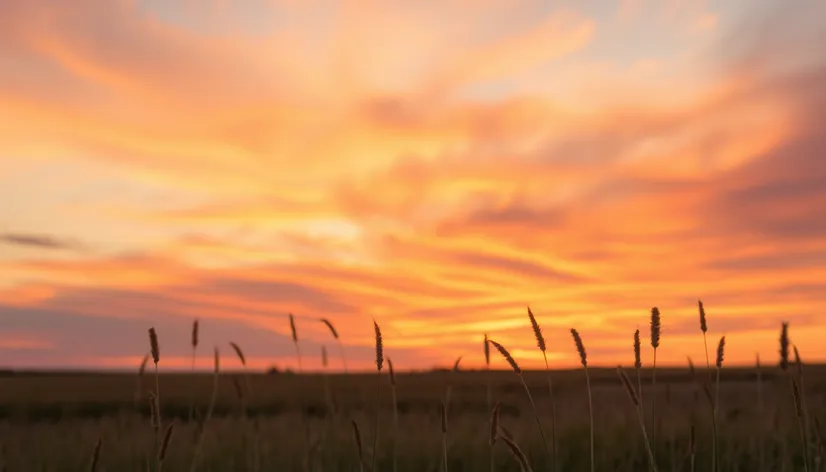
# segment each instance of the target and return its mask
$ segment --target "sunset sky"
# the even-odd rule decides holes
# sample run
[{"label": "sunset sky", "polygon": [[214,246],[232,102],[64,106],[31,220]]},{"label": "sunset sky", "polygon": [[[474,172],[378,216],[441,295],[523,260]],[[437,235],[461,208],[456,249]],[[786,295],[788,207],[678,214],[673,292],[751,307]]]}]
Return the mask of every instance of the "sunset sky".
[{"label": "sunset sky", "polygon": [[254,368],[296,366],[286,313],[295,313],[305,369],[318,369],[322,343],[331,350],[331,366],[340,369],[337,347],[318,317],[330,318],[342,336],[351,368],[368,369],[373,363],[373,318],[383,329],[386,353],[400,370],[448,366],[461,354],[466,368],[483,366],[482,333],[506,345],[524,367],[544,367],[525,312],[529,304],[545,330],[552,366],[571,367],[578,361],[568,329],[579,329],[593,364],[631,363],[632,332],[639,327],[648,348],[648,313],[656,305],[663,314],[663,337],[657,363],[684,365],[686,356],[704,360],[697,310],[698,297],[707,305],[710,344],[727,335],[727,363],[776,362],[780,323],[787,319],[792,340],[808,360],[826,361],[826,61],[826,1],[785,4],[768,0],[570,2],[526,1],[100,0],[0,0],[0,368],[135,368],[148,348],[147,328],[156,327],[161,343],[161,369],[189,368],[189,328],[196,317],[202,326],[199,366],[210,366],[213,344],[230,356],[229,341],[240,343]]}]

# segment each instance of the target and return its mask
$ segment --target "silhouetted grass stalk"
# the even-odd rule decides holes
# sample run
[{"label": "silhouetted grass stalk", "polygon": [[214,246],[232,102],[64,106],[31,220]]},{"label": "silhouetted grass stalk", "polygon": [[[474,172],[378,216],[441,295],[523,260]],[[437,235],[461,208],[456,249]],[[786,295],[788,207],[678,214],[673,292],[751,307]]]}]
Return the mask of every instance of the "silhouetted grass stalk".
[{"label": "silhouetted grass stalk", "polygon": [[[90,472],[95,472],[98,470],[98,466],[100,457],[100,453],[102,445],[102,438],[99,438],[95,445],[93,452],[90,468]],[[5,466],[4,469],[5,471]]]},{"label": "silhouetted grass stalk", "polygon": [[392,467],[393,472],[397,472],[398,468],[397,461],[397,450],[399,431],[398,408],[397,404],[396,381],[392,360],[388,357],[387,361],[391,388],[391,397],[393,416],[392,448]]},{"label": "silhouetted grass stalk", "polygon": [[192,353],[191,362],[191,381],[190,404],[188,414],[188,422],[193,422],[195,405],[196,379],[195,372],[197,347],[199,343],[199,322],[197,318],[193,322],[191,338]]},{"label": "silhouetted grass stalk", "polygon": [[354,419],[351,422],[353,428],[354,438],[356,446],[357,451],[357,455],[359,463],[359,471],[362,472],[364,471],[364,458],[363,445],[359,428],[357,423]]},{"label": "silhouetted grass stalk", "polygon": [[142,388],[143,390],[143,379],[145,372],[146,367],[150,358],[150,354],[146,353],[143,358],[140,364],[136,380],[136,389],[134,397],[134,403],[136,408],[138,408],[143,395]]},{"label": "silhouetted grass stalk", "polygon": [[794,345],[793,350],[795,358],[797,381],[799,386],[800,404],[803,431],[804,447],[804,458],[806,461],[806,467],[810,467],[809,458],[809,450],[811,442],[811,431],[809,417],[809,413],[806,398],[805,385],[803,373],[803,363],[796,345]]},{"label": "silhouetted grass stalk", "polygon": [[[488,342],[488,336],[485,332],[483,349],[486,369],[486,388],[487,410],[491,412],[492,398],[491,374],[490,372],[490,345]],[[493,446],[495,441],[495,426],[499,426],[493,424],[494,419],[492,415],[489,426],[492,430],[492,437],[490,445],[490,471],[495,472],[495,459]]]},{"label": "silhouetted grass stalk", "polygon": [[329,320],[322,318],[320,321],[326,325],[330,331],[337,343],[339,347],[343,367],[345,374],[348,373],[348,369],[346,359],[345,351],[342,344],[341,340],[337,331],[333,325]]},{"label": "silhouetted grass stalk", "polygon": [[725,336],[722,336],[718,344],[716,360],[716,371],[715,394],[713,405],[713,437],[712,466],[712,472],[716,471],[718,466],[719,442],[718,420],[719,404],[720,378],[721,371],[724,358]]},{"label": "silhouetted grass stalk", "polygon": [[547,442],[536,406],[529,389],[525,381],[521,369],[508,351],[501,345],[495,341],[491,340],[488,340],[500,353],[510,365],[512,369],[519,377],[525,390],[533,410],[536,422],[541,436],[542,442],[548,462],[552,462],[552,458],[548,449]]},{"label": "silhouetted grass stalk", "polygon": [[463,356],[459,356],[455,361],[452,369],[450,374],[448,378],[448,383],[446,389],[444,401],[446,410],[448,409],[452,398],[453,382],[454,378],[459,371],[459,366]]},{"label": "silhouetted grass stalk", "polygon": [[758,438],[757,442],[758,468],[758,472],[762,472],[765,468],[764,464],[765,456],[763,434],[764,429],[763,424],[763,389],[762,371],[759,353],[756,353],[756,384],[757,404]]},{"label": "silhouetted grass stalk", "polygon": [[376,404],[374,430],[372,462],[371,471],[376,471],[376,464],[378,452],[377,446],[378,442],[379,428],[380,394],[381,376],[381,372],[383,364],[383,344],[382,335],[379,326],[374,319],[375,340],[376,362],[377,369],[376,398]]},{"label": "silhouetted grass stalk", "polygon": [[572,327],[571,332],[576,348],[579,354],[581,363],[584,369],[586,381],[587,392],[588,396],[589,414],[590,444],[590,468],[591,472],[595,472],[595,455],[594,432],[594,420],[592,395],[589,372],[587,362],[587,354],[581,338],[577,330]]},{"label": "silhouetted grass stalk", "polygon": [[190,467],[190,472],[194,472],[197,468],[200,457],[207,423],[211,420],[217,400],[217,397],[219,385],[220,359],[219,350],[217,346],[214,349],[214,362],[213,385],[209,404],[205,415],[199,427],[198,439],[197,439],[194,450],[193,460]]},{"label": "silhouetted grass stalk", "polygon": [[159,373],[158,369],[159,357],[159,344],[155,328],[153,327],[149,329],[150,347],[155,369],[155,387],[154,398],[155,418],[157,426],[155,438],[156,440],[156,454],[159,450],[160,446],[160,437],[158,433],[161,427],[160,393],[159,388]]},{"label": "silhouetted grass stalk", "polygon": [[643,406],[643,393],[641,379],[641,370],[642,366],[641,359],[641,349],[640,332],[637,328],[634,334],[634,354],[635,360],[634,364],[637,380],[637,394],[639,402],[638,410],[644,422],[645,417]]},{"label": "silhouetted grass stalk", "polygon": [[443,401],[440,405],[441,428],[442,436],[442,449],[443,455],[444,471],[447,472],[449,471],[448,463],[447,448],[447,413],[445,405]]},{"label": "silhouetted grass stalk", "polygon": [[650,341],[653,349],[652,370],[651,410],[652,416],[651,420],[652,428],[652,446],[656,454],[658,438],[658,432],[656,426],[656,420],[657,416],[656,409],[656,372],[657,350],[660,344],[661,326],[661,317],[658,307],[653,307],[651,311],[650,330]]},{"label": "silhouetted grass stalk", "polygon": [[552,459],[551,463],[553,472],[557,470],[556,426],[555,403],[553,385],[546,353],[546,343],[540,326],[529,306],[527,310],[538,347],[542,353],[546,369],[546,375],[549,391],[549,398],[551,410],[551,419],[552,423],[551,434],[551,451]]},{"label": "silhouetted grass stalk", "polygon": [[636,411],[640,425],[649,460],[649,468],[655,472],[658,472],[658,468],[656,462],[647,433],[643,416],[641,410],[641,405],[639,397],[626,373],[622,369],[619,365],[617,369],[619,376],[632,403]]}]

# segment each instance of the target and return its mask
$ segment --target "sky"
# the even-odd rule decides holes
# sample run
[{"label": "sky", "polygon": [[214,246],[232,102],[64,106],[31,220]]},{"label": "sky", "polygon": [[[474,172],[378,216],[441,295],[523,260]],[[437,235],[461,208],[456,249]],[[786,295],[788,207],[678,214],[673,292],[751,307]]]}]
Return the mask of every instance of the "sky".
[{"label": "sky", "polygon": [[[459,355],[465,368],[481,368],[484,332],[508,348],[524,368],[545,367],[526,316],[530,305],[545,333],[551,367],[575,367],[578,361],[569,328],[580,331],[592,365],[632,364],[632,334],[641,329],[645,364],[651,363],[648,318],[652,306],[661,309],[663,331],[657,364],[684,365],[687,357],[705,359],[696,303],[702,298],[708,317],[710,348],[725,334],[727,364],[776,363],[780,322],[790,321],[790,334],[805,360],[826,361],[826,134],[826,55],[826,2],[801,2],[790,8],[770,0],[573,2],[440,0],[322,2],[311,0],[98,0],[52,1],[0,0],[0,362],[10,368],[135,369],[148,348],[147,329],[155,326],[161,343],[161,369],[189,369],[191,323],[200,319],[199,368],[208,368],[216,345],[233,367],[229,341],[242,345],[251,368],[298,368],[287,315],[295,314],[303,369],[319,370],[321,345],[329,348],[331,369],[341,369],[338,346],[319,318],[337,326],[350,369],[374,369],[373,319],[382,327],[385,352],[399,370],[450,366]],[[492,358],[493,368],[506,368],[501,358]]]}]

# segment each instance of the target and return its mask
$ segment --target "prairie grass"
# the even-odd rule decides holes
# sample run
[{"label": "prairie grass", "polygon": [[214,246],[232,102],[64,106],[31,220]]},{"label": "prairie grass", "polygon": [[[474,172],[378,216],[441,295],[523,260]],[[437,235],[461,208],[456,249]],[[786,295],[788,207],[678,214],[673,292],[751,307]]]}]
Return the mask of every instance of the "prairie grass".
[{"label": "prairie grass", "polygon": [[[0,374],[0,466],[9,471],[132,470],[178,471],[269,470],[287,471],[390,470],[403,472],[448,470],[551,471],[615,470],[619,471],[660,470],[657,453],[643,414],[642,377],[656,376],[665,387],[665,400],[656,411],[661,418],[661,465],[668,457],[671,471],[719,470],[820,471],[824,444],[820,421],[826,414],[823,389],[826,367],[803,364],[798,347],[791,343],[786,322],[781,327],[779,368],[763,367],[757,357],[756,368],[724,368],[726,337],[718,343],[714,383],[697,374],[689,358],[689,369],[660,368],[642,369],[638,330],[634,338],[636,385],[625,371],[591,366],[579,331],[570,330],[586,379],[584,389],[580,370],[554,371],[551,391],[548,365],[541,371],[523,371],[508,349],[485,336],[483,371],[475,372],[400,372],[387,358],[392,397],[390,402],[381,402],[384,343],[379,325],[374,321],[377,373],[262,374],[248,371],[245,354],[236,343],[231,343],[243,370],[222,375],[217,346],[212,375],[160,373],[158,335],[150,328],[150,351],[138,373],[141,378],[150,358],[155,366],[155,388],[149,390],[149,401],[135,404],[135,374]],[[554,420],[558,454],[550,454],[540,418],[551,413],[554,401],[539,409],[530,392],[546,387],[563,408]],[[514,372],[490,370],[490,345],[500,352]],[[373,422],[373,448],[366,452],[358,425]],[[322,392],[332,385],[339,387],[340,405],[331,408]],[[539,322],[528,312],[539,349],[547,348]],[[382,431],[392,431],[392,448],[378,446]],[[705,395],[710,415],[698,415],[698,395]],[[615,407],[624,390],[634,409]],[[243,375],[259,394],[252,397],[240,382]],[[450,409],[444,393],[449,385],[454,392]],[[652,315],[652,346],[656,350],[660,337],[655,342]],[[790,369],[790,349],[794,352],[794,369]],[[322,364],[327,367],[326,349],[322,349]],[[642,434],[627,433],[638,424]],[[89,448],[96,443],[91,462]],[[295,434],[302,427],[307,435]]]}]

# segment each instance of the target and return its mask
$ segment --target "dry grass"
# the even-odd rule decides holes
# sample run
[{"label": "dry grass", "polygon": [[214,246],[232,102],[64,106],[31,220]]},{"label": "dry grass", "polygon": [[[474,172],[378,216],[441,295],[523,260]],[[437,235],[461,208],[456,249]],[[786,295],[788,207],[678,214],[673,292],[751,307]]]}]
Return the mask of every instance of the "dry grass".
[{"label": "dry grass", "polygon": [[547,439],[546,439],[539,414],[529,388],[522,374],[522,370],[506,348],[495,341],[489,340],[490,343],[496,348],[509,364],[514,372],[518,375],[521,381],[531,405],[540,434],[544,450],[549,462],[553,462],[547,446]]},{"label": "dry grass", "polygon": [[[726,337],[718,342],[714,384],[697,375],[689,358],[689,371],[657,368],[645,371],[641,364],[639,330],[634,335],[634,365],[638,385],[619,367],[616,372],[590,367],[583,339],[575,328],[570,331],[585,374],[585,391],[581,383],[582,371],[557,371],[549,383],[550,366],[542,372],[525,372],[506,348],[484,335],[485,370],[477,372],[452,373],[399,373],[387,358],[392,399],[383,402],[380,395],[385,352],[381,329],[374,320],[377,375],[352,374],[336,375],[341,410],[324,401],[329,392],[326,348],[322,348],[323,374],[248,375],[244,353],[236,343],[229,343],[240,360],[245,377],[256,385],[256,398],[246,395],[238,373],[221,382],[219,349],[215,348],[213,375],[159,374],[159,336],[150,328],[150,353],[139,370],[139,384],[149,357],[155,364],[155,389],[150,391],[148,408],[134,409],[134,375],[23,375],[0,378],[0,464],[8,470],[60,471],[89,469],[88,445],[96,441],[90,470],[254,470],[315,471],[360,469],[404,471],[469,470],[605,470],[632,471],[645,470],[720,470],[820,470],[824,445],[820,422],[826,412],[823,389],[826,370],[813,365],[804,367],[798,348],[791,343],[786,322],[781,326],[779,370],[767,369],[756,358],[756,370],[724,368]],[[649,435],[643,412],[642,377],[652,376],[652,404],[656,376],[665,386],[665,401],[656,412],[663,417],[660,440]],[[544,387],[566,407],[558,418],[553,416],[553,400],[540,412],[530,390]],[[550,454],[540,418],[551,411],[561,452]],[[359,422],[374,421],[371,460],[366,462]],[[490,345],[498,350],[516,375],[490,370]],[[528,314],[540,352],[547,349],[545,336],[530,308]],[[659,314],[652,311],[652,347],[656,350],[660,343]],[[632,414],[615,406],[622,389],[634,406]],[[392,430],[393,448],[379,448],[380,431]],[[702,393],[708,402],[710,415],[697,415],[697,396]],[[58,404],[57,421],[37,417]],[[639,423],[642,435],[628,436],[629,421]],[[352,432],[336,419],[339,413],[352,424]],[[348,434],[355,437],[356,448],[346,447]],[[197,322],[193,324],[193,348],[197,347]],[[534,416],[539,434],[523,413]],[[794,353],[794,369],[789,369],[790,347]],[[451,399],[442,394],[449,387],[456,394]],[[232,414],[239,401],[244,415]],[[294,344],[299,342],[290,316]],[[203,416],[190,413],[207,406]],[[92,406],[100,409],[98,414],[83,409]],[[104,455],[100,450],[103,439],[108,444]],[[375,383],[375,396],[370,396],[371,381]],[[294,433],[304,427],[304,439]],[[163,403],[160,393],[161,378],[164,385]]]},{"label": "dry grass", "polygon": [[542,352],[548,385],[551,414],[551,445],[552,467],[553,472],[557,470],[557,450],[556,427],[556,413],[553,384],[546,351],[547,349],[545,339],[540,326],[529,306],[527,310],[538,348]]}]

